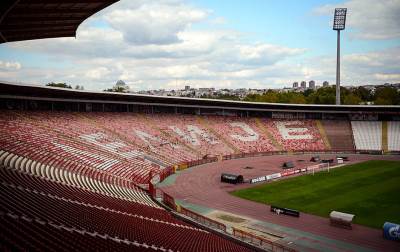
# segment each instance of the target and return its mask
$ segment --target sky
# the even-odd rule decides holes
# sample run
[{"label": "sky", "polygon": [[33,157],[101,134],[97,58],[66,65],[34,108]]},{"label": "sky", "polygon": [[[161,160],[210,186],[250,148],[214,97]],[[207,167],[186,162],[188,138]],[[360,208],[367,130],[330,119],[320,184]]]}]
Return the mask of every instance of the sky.
[{"label": "sky", "polygon": [[325,80],[334,85],[336,69],[336,31],[331,30],[334,7],[348,7],[346,28],[341,34],[341,84],[348,85],[383,84],[387,82],[400,83],[400,0],[353,0],[341,1],[309,0],[305,1],[291,0],[282,1],[262,0],[119,0],[119,2],[99,12],[82,23],[78,29],[76,38],[58,38],[15,42],[0,44],[0,80],[43,85],[50,82],[64,82],[72,86],[83,85],[86,90],[101,90],[112,87],[118,80],[123,80],[134,91],[154,89],[183,89],[186,84],[192,87],[237,88],[278,88],[289,87],[294,82],[315,80],[318,86]]}]

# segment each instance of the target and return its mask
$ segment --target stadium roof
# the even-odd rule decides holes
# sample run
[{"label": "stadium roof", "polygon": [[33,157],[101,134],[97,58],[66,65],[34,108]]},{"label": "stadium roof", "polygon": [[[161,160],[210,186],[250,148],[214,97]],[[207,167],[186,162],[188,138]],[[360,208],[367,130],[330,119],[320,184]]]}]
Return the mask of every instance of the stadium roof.
[{"label": "stadium roof", "polygon": [[119,0],[0,0],[0,43],[15,41],[61,37],[75,37],[78,26],[86,19],[92,15]]},{"label": "stadium roof", "polygon": [[11,99],[34,100],[50,101],[102,103],[123,104],[151,105],[158,106],[197,108],[206,108],[251,111],[299,112],[328,113],[339,113],[344,114],[349,113],[382,114],[391,114],[400,115],[400,106],[396,105],[325,105],[303,104],[286,104],[255,102],[235,101],[215,99],[205,99],[146,95],[126,93],[83,91],[79,90],[16,83],[0,81],[0,99]]}]

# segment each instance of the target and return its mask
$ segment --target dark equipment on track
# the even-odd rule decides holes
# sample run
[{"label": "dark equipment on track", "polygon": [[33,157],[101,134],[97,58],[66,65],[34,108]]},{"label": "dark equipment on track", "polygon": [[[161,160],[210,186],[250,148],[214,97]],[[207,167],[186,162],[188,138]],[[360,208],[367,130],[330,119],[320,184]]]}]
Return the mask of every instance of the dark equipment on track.
[{"label": "dark equipment on track", "polygon": [[274,206],[271,205],[270,211],[273,212],[277,213],[278,215],[281,214],[287,215],[295,217],[300,217],[300,212],[296,210]]},{"label": "dark equipment on track", "polygon": [[282,166],[283,169],[287,169],[294,168],[294,165],[292,161],[287,161],[289,162],[284,162]]},{"label": "dark equipment on track", "polygon": [[232,174],[222,173],[221,176],[221,182],[229,183],[234,184],[243,183],[244,181],[243,176],[241,175],[236,175]]},{"label": "dark equipment on track", "polygon": [[344,162],[345,161],[349,161],[349,160],[348,156],[338,156],[335,158],[342,158]]}]

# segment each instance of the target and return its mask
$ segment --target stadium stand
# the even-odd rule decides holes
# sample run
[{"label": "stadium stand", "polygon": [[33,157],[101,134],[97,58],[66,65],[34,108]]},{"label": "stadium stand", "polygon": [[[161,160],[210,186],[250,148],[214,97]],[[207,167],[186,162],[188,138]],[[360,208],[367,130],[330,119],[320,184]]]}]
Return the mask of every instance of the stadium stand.
[{"label": "stadium stand", "polygon": [[175,142],[190,150],[199,157],[202,157],[209,154],[218,155],[225,155],[230,154],[234,151],[218,138],[212,130],[202,123],[199,117],[191,115],[179,115],[159,114],[157,115],[150,115],[146,116],[152,121],[153,125],[156,125],[159,130],[170,137]]},{"label": "stadium stand", "polygon": [[239,152],[243,153],[266,152],[275,150],[272,144],[270,139],[266,136],[263,133],[258,127],[254,118],[220,117],[222,116],[208,116],[206,120],[210,126],[217,132],[221,132],[222,137]]},{"label": "stadium stand", "polygon": [[94,170],[89,167],[81,167],[83,170],[65,170],[57,168],[53,166],[45,165],[39,162],[30,160],[25,157],[19,156],[8,152],[0,151],[0,165],[7,167],[11,167],[23,173],[30,174],[34,176],[43,177],[51,181],[78,188],[106,195],[107,196],[114,197],[154,207],[158,207],[158,205],[153,202],[143,190],[137,187],[130,181]]},{"label": "stadium stand", "polygon": [[[299,110],[310,112],[331,110],[331,106],[318,106],[258,104],[255,113],[261,109],[291,111],[295,113],[277,112],[271,113],[272,117],[287,120],[277,120],[211,117],[206,120],[202,117],[194,116],[129,114],[116,112],[154,112],[152,102],[166,105],[169,109],[173,103],[176,111],[192,107],[201,115],[198,100],[176,100],[127,94],[121,95],[40,87],[0,82],[0,109],[16,109],[16,111],[0,111],[0,251],[233,251],[250,251],[248,248],[177,219],[153,200],[143,188],[149,181],[153,173],[162,173],[174,165],[197,159],[204,154],[223,155],[280,150],[284,151],[327,150],[314,120],[305,120],[307,115]],[[66,36],[75,38],[77,28],[83,20],[118,0],[88,1],[37,1],[33,4],[26,0],[8,1],[0,3],[0,43],[15,41]],[[209,106],[239,109],[241,115],[246,114],[242,106],[251,110],[253,105],[223,101],[212,101],[202,100],[201,108]],[[399,150],[399,122],[388,125],[388,150]],[[335,107],[336,112],[362,114],[359,107]],[[396,112],[396,107],[374,107],[377,113]],[[371,106],[360,109],[370,113]],[[81,113],[81,112],[103,111],[101,113]],[[30,109],[52,112],[35,112]],[[278,251],[285,251],[281,244]],[[239,114],[234,112],[225,112],[232,115]],[[76,112],[55,112],[59,110]],[[111,110],[115,113],[103,113]]]},{"label": "stadium stand", "polygon": [[363,150],[378,151],[382,150],[382,122],[378,121],[351,121],[352,128],[354,136],[354,140],[355,144],[357,150]]},{"label": "stadium stand", "polygon": [[263,119],[264,124],[271,133],[277,142],[282,146],[283,146],[283,150],[290,151],[296,151],[305,150],[312,151],[325,150],[327,149],[323,141],[323,140],[314,120],[267,120]]},{"label": "stadium stand", "polygon": [[[285,151],[331,151],[322,138],[327,138],[333,151],[354,151],[353,134],[357,150],[380,150],[382,146],[382,127],[380,122],[350,121],[321,121],[306,119],[271,119],[263,117],[256,118],[166,114],[153,114],[106,112],[91,113],[71,112],[20,111],[4,110],[0,115],[0,204],[1,229],[7,229],[1,233],[3,250],[25,249],[68,250],[75,249],[87,249],[89,245],[99,250],[122,250],[200,251],[247,251],[245,247],[175,218],[151,198],[146,190],[152,175],[159,174],[173,166],[202,159],[206,156],[245,154]],[[388,151],[399,151],[399,122],[388,122]],[[65,239],[76,239],[76,244],[66,244]],[[28,232],[33,232],[37,235],[24,238]],[[51,209],[44,207],[51,205]]]},{"label": "stadium stand", "polygon": [[130,115],[119,113],[98,113],[86,116],[96,123],[97,127],[101,126],[107,129],[107,131],[117,135],[121,138],[134,145],[142,151],[153,157],[160,157],[160,161],[166,165],[175,164],[183,161],[192,160],[194,157],[191,152],[186,150],[180,146],[178,146],[174,140],[165,135],[156,127],[157,123],[152,123],[151,116],[146,116],[139,114],[130,114]]},{"label": "stadium stand", "polygon": [[388,150],[391,151],[400,151],[400,122],[398,121],[389,121],[388,124]]},{"label": "stadium stand", "polygon": [[[173,251],[247,251],[247,249],[216,235],[190,225],[174,218],[165,210],[161,208],[115,198],[87,190],[78,188],[10,168],[0,165],[0,208],[2,247],[8,249],[38,249],[70,251],[76,246],[85,250],[97,250],[101,248],[106,250],[132,248],[141,248],[165,251],[169,249]],[[63,246],[68,235],[80,241],[76,244]],[[88,239],[93,246],[89,249],[85,244]]]},{"label": "stadium stand", "polygon": [[353,139],[352,129],[350,124],[349,121],[329,120],[323,120],[325,121],[321,121],[324,128],[327,136],[329,140],[331,147],[332,150],[345,151],[349,151],[354,150],[354,146]]},{"label": "stadium stand", "polygon": [[[90,125],[89,124],[70,113],[52,113],[36,112],[38,113],[20,114],[14,114],[11,121],[7,119],[7,115],[3,114],[0,118],[0,122],[2,129],[0,133],[3,140],[4,150],[26,151],[32,148],[32,152],[27,153],[29,157],[39,150],[46,152],[38,157],[43,160],[47,156],[51,157],[42,162],[47,163],[62,158],[76,164],[83,164],[107,171],[119,176],[131,179],[140,184],[147,183],[149,172],[153,170],[158,171],[163,168],[158,164],[144,158],[142,154],[128,144],[130,142],[122,142],[106,132],[101,128]],[[62,162],[58,165],[66,166],[68,162]],[[20,146],[25,148],[15,148]],[[158,159],[155,155],[153,159]]]}]

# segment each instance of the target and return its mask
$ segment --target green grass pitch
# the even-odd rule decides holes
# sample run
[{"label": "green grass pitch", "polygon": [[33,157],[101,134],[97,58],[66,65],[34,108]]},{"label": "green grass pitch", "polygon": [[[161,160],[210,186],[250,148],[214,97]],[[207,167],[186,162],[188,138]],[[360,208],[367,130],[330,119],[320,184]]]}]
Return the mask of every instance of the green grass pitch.
[{"label": "green grass pitch", "polygon": [[307,213],[327,217],[332,210],[354,214],[356,215],[354,222],[363,225],[375,228],[382,228],[384,222],[388,221],[396,223],[400,223],[400,161],[379,161],[375,160],[333,169],[330,172],[324,171],[317,173],[295,177],[232,192],[233,195],[250,200],[277,206],[295,209]]}]

